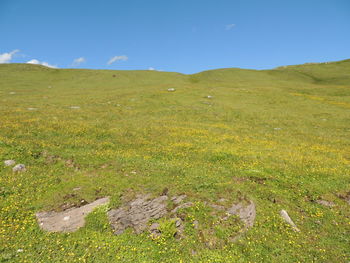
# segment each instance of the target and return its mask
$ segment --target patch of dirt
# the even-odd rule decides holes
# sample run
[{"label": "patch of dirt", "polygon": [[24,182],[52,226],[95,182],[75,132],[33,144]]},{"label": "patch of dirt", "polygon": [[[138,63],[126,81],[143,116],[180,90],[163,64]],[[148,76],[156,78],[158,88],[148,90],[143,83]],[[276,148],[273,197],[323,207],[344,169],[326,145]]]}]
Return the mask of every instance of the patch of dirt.
[{"label": "patch of dirt", "polygon": [[342,199],[345,200],[350,206],[350,191],[344,194],[338,194],[337,196]]},{"label": "patch of dirt", "polygon": [[60,212],[51,211],[49,212],[42,212],[36,213],[36,215],[40,228],[46,231],[53,232],[73,232],[85,225],[85,219],[86,215],[93,211],[96,207],[109,203],[109,197],[105,197],[97,200],[89,204],[87,204],[77,208],[70,208],[64,211]]},{"label": "patch of dirt", "polygon": [[233,177],[233,179],[234,181],[239,183],[242,182],[251,181],[259,184],[263,184],[263,186],[268,179],[269,178],[264,177],[248,176],[244,176],[246,177]]},{"label": "patch of dirt", "polygon": [[335,205],[333,202],[325,200],[316,200],[315,202],[318,204],[328,207],[334,207]]},{"label": "patch of dirt", "polygon": [[46,164],[54,164],[60,161],[64,162],[65,166],[67,167],[74,168],[77,170],[81,169],[80,168],[78,164],[77,165],[73,159],[71,159],[65,160],[59,156],[48,153],[49,152],[45,150],[40,154],[45,160]]}]

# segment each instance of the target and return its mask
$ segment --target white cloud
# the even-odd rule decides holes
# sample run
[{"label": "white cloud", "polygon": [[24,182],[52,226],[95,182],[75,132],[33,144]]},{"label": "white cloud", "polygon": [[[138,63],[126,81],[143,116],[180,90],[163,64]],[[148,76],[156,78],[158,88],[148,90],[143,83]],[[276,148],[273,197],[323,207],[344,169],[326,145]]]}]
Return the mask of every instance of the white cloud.
[{"label": "white cloud", "polygon": [[51,68],[57,68],[57,66],[55,65],[50,65],[49,63],[42,61],[41,63],[40,61],[36,59],[32,59],[32,60],[26,62],[26,63],[31,64],[36,64],[45,66]]},{"label": "white cloud", "polygon": [[81,58],[77,58],[73,60],[72,66],[77,66],[81,64],[82,63],[86,62],[86,59],[83,57],[79,57]]},{"label": "white cloud", "polygon": [[227,30],[230,30],[237,25],[234,24],[229,24],[225,26],[226,31]]},{"label": "white cloud", "polygon": [[163,70],[152,68],[154,67],[149,67],[148,70],[153,71],[163,71]]},{"label": "white cloud", "polygon": [[17,50],[14,50],[8,53],[4,53],[0,54],[0,63],[7,63],[11,61],[15,53],[16,55],[16,53],[20,51],[16,49]]},{"label": "white cloud", "polygon": [[129,58],[125,55],[120,55],[122,56],[115,56],[110,59],[107,63],[109,65],[110,65],[115,62],[118,61],[127,61],[128,59]]}]

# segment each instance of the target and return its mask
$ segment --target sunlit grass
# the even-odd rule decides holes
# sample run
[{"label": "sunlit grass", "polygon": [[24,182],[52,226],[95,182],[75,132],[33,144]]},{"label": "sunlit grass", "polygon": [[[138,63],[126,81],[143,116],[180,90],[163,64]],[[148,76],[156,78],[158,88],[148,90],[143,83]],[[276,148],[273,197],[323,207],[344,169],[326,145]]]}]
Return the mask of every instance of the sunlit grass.
[{"label": "sunlit grass", "polygon": [[[27,166],[27,173],[15,173],[8,167],[0,166],[0,262],[348,262],[350,255],[350,222],[349,205],[338,196],[350,190],[349,170],[350,166],[350,119],[349,110],[350,100],[349,61],[336,63],[282,68],[274,71],[253,71],[228,69],[204,72],[190,76],[174,73],[142,71],[103,71],[50,69],[33,65],[0,65],[0,155],[2,160],[13,159]],[[109,207],[116,207],[121,201],[121,196],[130,192],[160,194],[166,186],[171,195],[185,193],[196,205],[186,212],[186,237],[180,240],[166,236],[155,239],[146,234],[136,235],[129,231],[116,237],[109,228],[105,211],[108,207],[101,207],[88,216],[86,226],[71,234],[47,233],[40,230],[35,220],[35,211],[58,209],[64,202],[92,201],[101,196],[111,196]],[[222,197],[233,203],[240,196],[247,196],[257,204],[257,216],[255,226],[234,243],[222,242],[235,228],[226,229],[216,223],[206,206],[205,202],[214,203]],[[295,233],[279,216],[280,209],[286,209],[302,232]],[[324,198],[337,204],[332,208],[324,207],[312,201]],[[165,232],[171,233],[173,222],[164,220]],[[193,223],[197,219],[203,227],[195,230]],[[43,151],[58,158],[51,160],[44,156]],[[68,195],[77,187],[81,188],[74,197]],[[175,88],[176,92],[168,92],[167,88]],[[215,235],[209,234],[211,228],[215,229]],[[75,165],[67,165],[67,159]]]}]

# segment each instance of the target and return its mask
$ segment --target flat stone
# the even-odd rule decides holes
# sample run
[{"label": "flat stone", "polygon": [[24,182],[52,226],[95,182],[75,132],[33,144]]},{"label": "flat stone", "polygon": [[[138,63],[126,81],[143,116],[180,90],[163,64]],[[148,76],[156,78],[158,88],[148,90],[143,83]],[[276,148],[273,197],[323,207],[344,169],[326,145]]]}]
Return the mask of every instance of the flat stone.
[{"label": "flat stone", "polygon": [[26,170],[26,168],[24,164],[18,164],[14,166],[12,170],[14,171],[12,172],[25,172]]},{"label": "flat stone", "polygon": [[13,160],[5,160],[4,163],[5,166],[11,166],[15,165],[16,162]]},{"label": "flat stone", "polygon": [[108,212],[108,217],[115,234],[120,234],[124,232],[128,227],[132,228],[136,233],[140,233],[146,230],[148,222],[152,219],[159,219],[167,214],[167,203],[168,197],[164,195],[153,199],[149,199],[149,195],[144,195],[136,197],[136,199],[117,209],[113,209]]},{"label": "flat stone", "polygon": [[90,213],[97,207],[109,203],[109,197],[105,197],[97,200],[89,204],[82,206],[78,208],[71,208],[62,212],[56,212],[52,211],[48,212],[40,212],[36,213],[36,215],[40,228],[46,231],[53,232],[73,232],[80,228],[84,226],[85,222],[85,217]]},{"label": "flat stone", "polygon": [[246,226],[248,228],[252,227],[254,225],[256,214],[256,210],[255,205],[253,201],[245,202],[242,201],[242,202],[235,204],[230,208],[226,212],[230,215],[237,215],[243,222]]}]

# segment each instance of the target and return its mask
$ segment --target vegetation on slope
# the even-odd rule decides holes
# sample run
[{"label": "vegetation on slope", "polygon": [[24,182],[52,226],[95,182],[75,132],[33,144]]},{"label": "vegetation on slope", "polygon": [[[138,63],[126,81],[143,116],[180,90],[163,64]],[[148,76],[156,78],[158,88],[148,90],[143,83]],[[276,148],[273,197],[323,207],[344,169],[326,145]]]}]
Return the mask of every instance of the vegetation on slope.
[{"label": "vegetation on slope", "polygon": [[[343,199],[350,190],[350,136],[350,60],[335,63],[291,66],[270,70],[219,69],[191,75],[150,71],[127,71],[52,69],[35,65],[14,64],[0,65],[0,155],[3,160],[12,159],[27,166],[27,172],[14,174],[10,168],[0,165],[0,262],[298,262],[348,262],[350,255],[350,219],[349,204]],[[197,206],[187,209],[188,221],[185,238],[180,240],[168,236],[155,240],[146,234],[136,235],[130,231],[119,236],[113,235],[105,213],[108,207],[101,207],[87,217],[87,225],[76,232],[68,234],[43,232],[36,223],[36,211],[59,210],[65,205],[79,203],[82,199],[91,202],[102,196],[111,196],[110,209],[119,206],[122,196],[144,193],[159,195],[165,187],[173,195],[185,193]],[[214,224],[208,219],[211,211],[205,208],[205,201],[214,203],[221,198],[235,201],[240,196],[246,196],[255,201],[257,209],[256,224],[237,242],[215,243],[215,239],[192,227],[190,223],[197,219],[202,225]],[[286,209],[302,232],[296,233],[278,216],[281,209]],[[314,202],[321,199],[334,202],[334,208],[326,207]],[[218,229],[214,227],[215,236],[225,236],[225,229]]]}]

